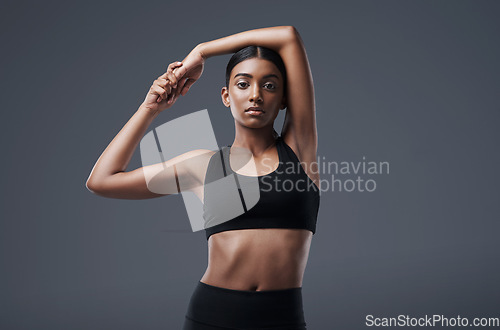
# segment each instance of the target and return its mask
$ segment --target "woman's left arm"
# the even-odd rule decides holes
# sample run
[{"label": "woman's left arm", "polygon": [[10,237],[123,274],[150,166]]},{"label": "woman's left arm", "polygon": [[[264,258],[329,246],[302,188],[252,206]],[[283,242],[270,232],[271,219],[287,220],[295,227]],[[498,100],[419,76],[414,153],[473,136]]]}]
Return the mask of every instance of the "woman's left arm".
[{"label": "woman's left arm", "polygon": [[301,161],[310,162],[316,160],[317,144],[317,134],[315,110],[315,100],[312,74],[304,45],[301,37],[296,29],[292,26],[290,41],[283,46],[278,51],[285,64],[287,77],[287,108],[283,128],[281,134],[286,142],[298,153]]},{"label": "woman's left arm", "polygon": [[181,78],[176,93],[185,95],[191,86],[200,76],[198,67],[207,59],[214,56],[233,53],[243,48],[251,45],[267,47],[277,52],[282,58],[286,67],[287,81],[286,102],[287,110],[283,127],[281,134],[286,142],[298,153],[301,160],[308,162],[316,160],[317,138],[313,81],[307,56],[303,42],[296,28],[292,26],[277,26],[246,31],[210,41],[198,44],[183,61],[183,66],[179,68],[177,73]]}]

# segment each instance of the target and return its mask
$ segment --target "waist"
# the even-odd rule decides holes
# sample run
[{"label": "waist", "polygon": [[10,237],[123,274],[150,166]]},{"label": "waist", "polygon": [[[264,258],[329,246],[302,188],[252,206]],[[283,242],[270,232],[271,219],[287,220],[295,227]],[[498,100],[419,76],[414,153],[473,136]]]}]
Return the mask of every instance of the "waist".
[{"label": "waist", "polygon": [[304,317],[301,288],[255,292],[226,289],[206,284],[200,281],[193,292],[186,315],[189,323],[209,325],[215,328],[234,329],[259,329],[263,328],[270,329],[306,329]]},{"label": "waist", "polygon": [[209,240],[209,260],[207,270],[200,281],[214,286],[238,290],[261,291],[302,287],[303,276],[307,262],[312,235],[311,231],[299,229],[249,229],[226,231],[212,235]]}]

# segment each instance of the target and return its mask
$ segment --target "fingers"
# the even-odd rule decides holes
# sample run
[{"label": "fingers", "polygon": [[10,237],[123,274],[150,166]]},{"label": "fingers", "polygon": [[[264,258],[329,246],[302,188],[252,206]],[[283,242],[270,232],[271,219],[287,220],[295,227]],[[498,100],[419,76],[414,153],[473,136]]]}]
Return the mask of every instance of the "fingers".
[{"label": "fingers", "polygon": [[170,71],[171,72],[175,69],[183,65],[183,63],[178,61],[177,61],[170,63],[167,67],[167,68],[166,72],[161,76],[167,78],[166,74],[167,75]]},{"label": "fingers", "polygon": [[182,66],[182,62],[177,62],[172,62],[167,68],[167,70],[165,74],[164,73],[164,78],[166,78],[170,81],[172,86],[175,87],[176,87],[178,79],[176,75],[173,73],[175,69],[181,66]]},{"label": "fingers", "polygon": [[178,61],[169,64],[165,73],[158,78],[161,82],[160,86],[164,87],[167,91],[167,95],[163,95],[161,99],[167,99],[170,94],[177,91],[176,90],[176,89],[178,81],[177,77],[174,71],[178,71],[176,70],[183,65],[183,63]]},{"label": "fingers", "polygon": [[172,93],[172,88],[169,81],[167,79],[159,77],[159,78],[154,81],[153,84],[150,89],[150,93],[158,95],[158,97],[156,100],[157,103],[161,102],[162,100],[167,99],[168,95]]},{"label": "fingers", "polygon": [[173,88],[177,87],[177,79],[176,77],[171,70],[168,70],[167,73],[167,78],[170,82],[170,84]]},{"label": "fingers", "polygon": [[183,88],[185,84],[188,79],[189,78],[182,78],[178,81],[177,86],[177,88],[175,90],[175,95],[176,99],[180,95]]},{"label": "fingers", "polygon": [[172,94],[169,94],[166,100],[168,104],[171,104],[176,100],[175,93],[170,93]]},{"label": "fingers", "polygon": [[161,102],[161,100],[166,99],[168,92],[169,91],[164,88],[156,83],[150,88],[152,94],[154,94],[158,95],[157,102]]},{"label": "fingers", "polygon": [[183,65],[182,62],[175,61],[169,64],[166,72],[157,78],[153,83],[150,89],[150,93],[158,95],[156,102],[159,103],[165,100],[169,103],[171,103],[175,100],[179,93],[177,89],[178,79],[176,75],[177,72],[174,73],[174,69],[175,70]]},{"label": "fingers", "polygon": [[177,67],[173,70],[173,74],[174,74],[177,80],[178,81],[187,74],[187,69],[183,64],[181,61],[181,66]]}]

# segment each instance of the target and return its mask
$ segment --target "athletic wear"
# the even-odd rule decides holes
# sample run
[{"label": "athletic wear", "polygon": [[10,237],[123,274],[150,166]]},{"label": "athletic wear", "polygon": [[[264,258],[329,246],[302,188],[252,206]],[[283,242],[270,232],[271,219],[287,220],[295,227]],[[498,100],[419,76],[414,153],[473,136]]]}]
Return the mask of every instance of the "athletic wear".
[{"label": "athletic wear", "polygon": [[[310,230],[314,234],[316,230],[316,225],[320,199],[319,189],[307,175],[293,150],[285,142],[281,135],[276,140],[276,146],[279,158],[279,164],[277,169],[271,173],[261,176],[247,176],[235,173],[229,164],[230,145],[222,148],[211,157],[207,170],[204,187],[204,196],[203,215],[205,222],[205,229],[207,241],[212,234],[229,230],[263,228],[294,228]],[[233,218],[224,218],[223,212],[232,206],[227,200],[237,198],[235,189],[226,189],[211,185],[206,182],[213,182],[232,174],[234,175],[244,212]],[[243,198],[245,189],[240,189],[253,183],[259,185],[255,191],[259,190],[261,196],[253,207],[246,209],[247,199]],[[239,199],[237,206],[241,207]]]},{"label": "athletic wear", "polygon": [[258,329],[281,330],[307,330],[304,318],[302,295],[302,288],[293,288],[277,290],[255,291],[235,290],[213,286],[199,281],[189,302],[183,330],[210,330],[233,329]]}]

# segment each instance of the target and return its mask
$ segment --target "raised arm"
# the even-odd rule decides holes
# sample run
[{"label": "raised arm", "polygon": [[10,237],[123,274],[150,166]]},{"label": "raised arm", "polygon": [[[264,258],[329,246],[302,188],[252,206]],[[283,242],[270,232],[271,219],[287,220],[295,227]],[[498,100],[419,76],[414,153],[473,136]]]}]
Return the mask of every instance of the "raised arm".
[{"label": "raised arm", "polygon": [[317,136],[314,89],[312,76],[305,48],[301,37],[294,26],[277,26],[246,31],[211,41],[199,43],[183,61],[184,66],[178,69],[181,76],[180,85],[175,93],[180,93],[184,95],[199,76],[191,72],[199,73],[200,63],[204,63],[205,59],[218,55],[233,53],[249,45],[266,47],[278,52],[285,63],[287,79],[286,101],[287,107],[284,124],[281,134],[286,143],[293,149],[302,162],[311,163],[311,170],[307,173],[318,183],[319,175],[316,168]]},{"label": "raised arm", "polygon": [[211,150],[194,150],[164,162],[139,168],[129,172],[125,171],[135,150],[143,137],[148,127],[161,111],[171,107],[175,102],[173,88],[177,81],[172,71],[182,65],[178,62],[170,64],[167,72],[154,81],[144,101],[136,112],[110,143],[101,155],[94,166],[86,182],[87,189],[100,196],[112,198],[127,199],[140,199],[153,198],[173,194],[193,188],[198,188],[194,192],[200,195],[201,180],[204,173],[203,169]]},{"label": "raised arm", "polygon": [[267,47],[278,52],[286,46],[293,38],[295,28],[292,26],[277,26],[275,27],[261,28],[242,32],[225,37],[202,43],[199,45],[201,53],[204,58],[209,58],[214,56],[233,53],[243,48],[251,45]]},{"label": "raised arm", "polygon": [[179,78],[179,85],[175,91],[176,95],[185,95],[191,86],[201,75],[205,60],[215,56],[233,53],[249,45],[263,46],[279,52],[287,43],[292,42],[295,29],[291,26],[277,26],[246,31],[199,44],[182,60],[183,66],[174,71]]}]

